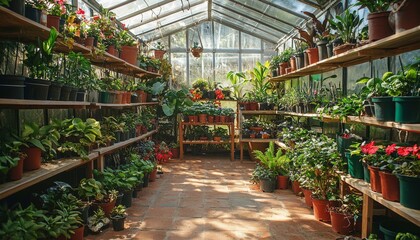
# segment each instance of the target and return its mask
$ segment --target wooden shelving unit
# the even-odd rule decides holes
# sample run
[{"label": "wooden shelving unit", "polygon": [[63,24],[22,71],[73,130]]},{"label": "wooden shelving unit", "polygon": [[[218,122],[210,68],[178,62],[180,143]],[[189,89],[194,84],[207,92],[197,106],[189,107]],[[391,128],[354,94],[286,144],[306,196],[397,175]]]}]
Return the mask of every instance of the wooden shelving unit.
[{"label": "wooden shelving unit", "polygon": [[411,222],[420,227],[420,210],[410,209],[403,206],[397,202],[392,202],[384,199],[380,193],[373,192],[370,188],[370,184],[361,179],[355,179],[348,175],[341,175],[341,180],[352,187],[363,193],[364,204],[362,218],[362,237],[368,236],[371,231],[372,227],[372,213],[371,209],[368,209],[367,206],[372,205],[372,200],[376,201],[397,214]]},{"label": "wooden shelving unit", "polygon": [[[2,21],[0,21],[0,39],[4,39],[17,41],[25,43],[35,43],[39,40],[45,40],[49,37],[50,30],[49,28],[31,20],[8,9],[0,6],[0,16],[2,16]],[[80,52],[94,64],[94,65],[111,69],[121,73],[137,77],[143,77],[148,76],[153,77],[160,76],[160,74],[150,72],[128,63],[121,59],[106,53],[102,55],[97,55],[94,50],[77,43],[70,45],[67,44],[61,36],[58,36],[54,51],[63,53],[76,52]]]},{"label": "wooden shelving unit", "polygon": [[135,107],[142,106],[148,106],[157,105],[160,103],[156,102],[146,102],[144,103],[139,103],[121,104],[117,104],[99,103],[91,103],[90,107],[95,108],[100,108],[98,109],[105,108],[111,108],[118,109]]},{"label": "wooden shelving unit", "polygon": [[367,62],[373,60],[385,57],[393,56],[420,48],[420,26],[405,31],[374,42],[351,50],[341,54],[318,62],[284,75],[271,78],[271,81],[275,81],[277,82],[289,80],[295,78],[313,74],[316,74],[333,70],[338,68],[350,66]]},{"label": "wooden shelving unit", "polygon": [[61,173],[72,169],[85,164],[92,163],[92,160],[98,158],[98,152],[93,152],[88,155],[88,160],[83,160],[79,158],[73,159],[62,159],[53,161],[49,163],[42,164],[41,168],[33,171],[25,172],[22,179],[16,181],[8,182],[0,185],[0,199],[3,199],[17,192],[34,185],[42,181],[57,175]]},{"label": "wooden shelving unit", "polygon": [[[184,145],[187,144],[229,144],[230,142],[230,149],[231,161],[235,160],[234,159],[235,139],[234,140],[235,135],[234,128],[234,122],[218,123],[209,123],[191,122],[193,123],[180,121],[179,126],[179,132],[180,154],[180,160],[183,160],[184,154]],[[208,126],[206,125],[221,126],[228,126],[229,134],[230,137],[228,141],[217,141],[209,140],[205,141],[197,140],[192,141],[184,140],[184,131],[186,126]]]},{"label": "wooden shelving unit", "polygon": [[42,108],[55,109],[66,109],[70,108],[75,109],[83,109],[88,107],[92,104],[88,102],[68,101],[60,101],[38,100],[15,99],[4,99],[0,98],[0,107],[3,108],[7,108],[30,109],[38,109]]},{"label": "wooden shelving unit", "polygon": [[156,130],[153,130],[145,134],[143,134],[137,137],[129,139],[125,141],[120,142],[107,147],[105,147],[95,150],[99,155],[103,155],[108,154],[115,151],[119,149],[127,146],[131,144],[147,138],[158,132],[157,128]]}]

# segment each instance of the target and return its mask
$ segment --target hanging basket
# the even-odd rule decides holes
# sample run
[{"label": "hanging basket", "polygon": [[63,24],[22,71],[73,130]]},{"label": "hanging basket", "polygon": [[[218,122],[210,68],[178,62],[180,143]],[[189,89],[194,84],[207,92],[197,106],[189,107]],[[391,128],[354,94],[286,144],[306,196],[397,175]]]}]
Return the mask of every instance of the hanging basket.
[{"label": "hanging basket", "polygon": [[200,58],[203,51],[203,48],[191,48],[191,52],[193,56],[198,58],[199,56]]}]

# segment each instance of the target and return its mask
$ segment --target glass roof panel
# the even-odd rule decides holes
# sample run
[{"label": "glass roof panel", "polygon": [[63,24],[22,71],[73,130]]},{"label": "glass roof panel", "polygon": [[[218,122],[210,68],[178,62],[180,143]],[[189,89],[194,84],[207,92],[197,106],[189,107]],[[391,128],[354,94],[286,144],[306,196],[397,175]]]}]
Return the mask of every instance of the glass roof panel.
[{"label": "glass roof panel", "polygon": [[191,8],[190,7],[190,11],[186,11],[182,12],[182,11],[176,13],[160,19],[141,25],[138,27],[131,29],[132,32],[137,35],[154,29],[157,29],[178,21],[192,21],[197,19],[194,17],[202,13],[208,14],[207,13],[207,3],[204,3]]},{"label": "glass roof panel", "polygon": [[[111,10],[117,15],[117,18],[120,18],[130,14],[136,11],[138,11],[146,8],[149,6],[157,4],[166,1],[158,0],[137,0],[132,2],[115,9]],[[108,0],[100,0],[103,1],[110,1]],[[111,5],[115,5],[114,3]]]},{"label": "glass roof panel", "polygon": [[[178,12],[182,12],[182,5],[178,2],[180,1],[174,1],[166,4],[161,5],[161,7],[155,8],[138,15],[134,16],[123,21],[122,22],[127,26],[130,28],[130,26],[135,27],[141,24],[147,23],[153,21],[154,19],[166,17],[167,16]],[[192,8],[197,5],[204,2],[204,0],[189,0],[190,4],[191,8]],[[188,12],[190,10],[185,9],[184,12]]]},{"label": "glass roof panel", "polygon": [[109,8],[116,5],[121,3],[127,0],[97,0],[97,2],[103,6],[105,8]]},{"label": "glass roof panel", "polygon": [[275,36],[266,32],[263,31],[258,28],[253,29],[243,23],[232,17],[229,17],[216,12],[213,12],[213,16],[215,21],[225,25],[239,30],[246,33],[259,37],[259,38],[267,40],[271,42],[277,42],[281,36]]},{"label": "glass roof panel", "polygon": [[[145,34],[140,34],[138,37],[146,41],[148,41],[172,34],[184,29],[194,26],[200,22],[206,21],[208,16],[206,11],[194,17],[194,19],[190,18],[184,19],[186,20],[177,21],[163,27],[154,29],[155,30],[150,31]],[[134,31],[132,32],[136,34]]]},{"label": "glass roof panel", "polygon": [[[299,13],[303,11],[306,11],[313,12],[317,9],[299,1],[293,0],[269,0],[269,2],[271,2],[277,5],[294,11]],[[311,2],[315,2],[315,3],[317,2],[313,1]]]},{"label": "glass roof panel", "polygon": [[[270,23],[269,21],[266,25],[257,22],[248,18],[239,15],[224,8],[219,7],[215,4],[213,7],[213,13],[217,13],[220,18],[225,18],[225,20],[229,21],[233,19],[237,22],[242,22],[240,25],[251,31],[257,30],[258,29],[267,34],[270,34],[277,37],[278,39],[285,35],[284,33],[279,31],[277,27],[271,27]],[[234,18],[230,16],[235,16]]]}]

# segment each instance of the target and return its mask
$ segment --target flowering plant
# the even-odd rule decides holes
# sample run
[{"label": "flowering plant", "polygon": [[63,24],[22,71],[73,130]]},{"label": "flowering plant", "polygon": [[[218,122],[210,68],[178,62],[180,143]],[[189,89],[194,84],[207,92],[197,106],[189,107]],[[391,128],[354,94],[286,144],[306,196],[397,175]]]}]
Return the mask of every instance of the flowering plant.
[{"label": "flowering plant", "polygon": [[198,100],[202,98],[202,93],[199,88],[194,88],[196,89],[190,89],[190,93],[192,94],[193,100]]},{"label": "flowering plant", "polygon": [[167,161],[172,157],[172,153],[169,148],[167,144],[163,141],[156,147],[155,152],[156,156],[156,160],[157,158],[159,164],[163,163]]},{"label": "flowering plant", "polygon": [[[361,152],[363,161],[367,163],[368,165],[377,166],[380,162],[384,160],[384,156],[386,156],[385,152],[382,146],[377,146],[374,141],[372,141],[366,145],[365,141],[360,147]],[[354,152],[353,150],[352,155],[354,155],[355,151]]]},{"label": "flowering plant", "polygon": [[420,177],[420,150],[416,143],[414,146],[410,147],[400,147],[397,149],[390,147],[389,151],[397,155],[397,158],[396,158],[399,163],[395,168],[396,169],[392,172],[394,173],[413,177]]},{"label": "flowering plant", "polygon": [[225,97],[221,89],[216,89],[215,91],[216,99],[224,99]]},{"label": "flowering plant", "polygon": [[49,15],[57,16],[60,17],[66,14],[67,14],[67,9],[66,7],[65,0],[49,0],[48,4],[47,5],[47,11]]}]

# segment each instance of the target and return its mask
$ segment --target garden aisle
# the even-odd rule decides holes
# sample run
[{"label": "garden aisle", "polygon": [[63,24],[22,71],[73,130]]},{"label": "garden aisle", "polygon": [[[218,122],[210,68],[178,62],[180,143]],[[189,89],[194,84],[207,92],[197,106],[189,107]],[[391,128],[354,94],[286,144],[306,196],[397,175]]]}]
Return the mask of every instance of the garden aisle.
[{"label": "garden aisle", "polygon": [[255,163],[247,162],[242,163],[238,161],[232,162],[227,158],[207,157],[187,157],[185,162],[174,161],[165,164],[163,177],[152,183],[140,193],[139,199],[133,199],[133,206],[127,210],[129,216],[126,222],[126,230],[119,232],[115,232],[110,228],[96,236],[89,235],[86,239],[151,239],[155,240],[166,239],[213,239],[217,240],[236,239],[299,239],[318,240],[335,239],[338,235],[332,232],[330,225],[315,220],[311,210],[305,207],[303,200],[296,196],[289,190],[278,190],[274,193],[265,193],[253,189],[249,182],[249,178]]}]

